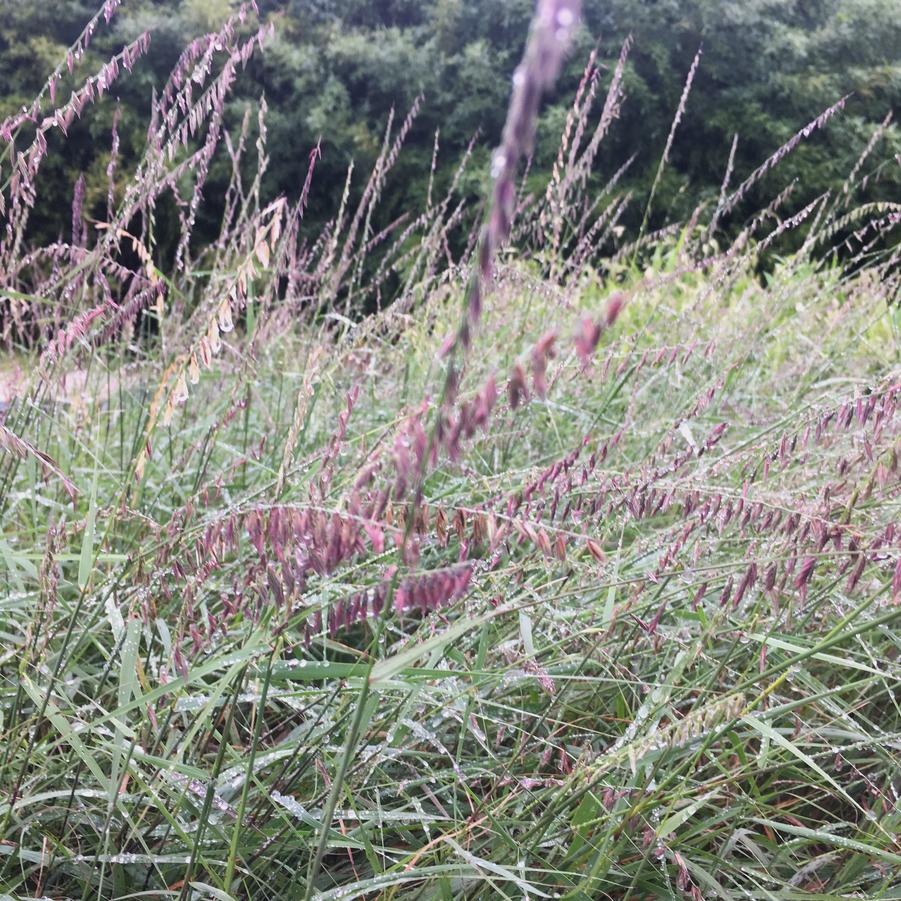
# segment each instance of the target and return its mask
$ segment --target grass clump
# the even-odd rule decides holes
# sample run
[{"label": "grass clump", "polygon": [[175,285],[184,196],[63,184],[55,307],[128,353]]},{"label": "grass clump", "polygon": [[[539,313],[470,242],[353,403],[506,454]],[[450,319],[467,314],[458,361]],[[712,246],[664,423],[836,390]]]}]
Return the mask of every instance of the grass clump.
[{"label": "grass clump", "polygon": [[[869,247],[848,264],[829,266],[809,250],[843,213],[825,204],[804,251],[778,262],[763,284],[756,271],[762,216],[714,254],[702,217],[577,268],[537,251],[535,235],[551,233],[558,248],[587,253],[555,191],[532,206],[497,188],[506,220],[488,219],[481,252],[438,266],[458,217],[452,199],[433,205],[368,274],[369,214],[395,150],[389,145],[357,212],[342,208],[321,240],[304,242],[302,201],[266,204],[239,176],[243,140],[227,142],[236,169],[221,240],[163,274],[152,255],[154,205],[219,146],[168,144],[186,114],[174,80],[138,186],[96,237],[36,252],[6,287],[10,328],[24,344],[21,382],[0,427],[4,648],[0,662],[0,885],[16,897],[324,898],[895,897],[901,891],[898,794],[899,426],[897,267],[892,252]],[[356,313],[382,300],[378,272],[408,273],[389,306],[364,318]],[[246,47],[236,26],[204,47],[237,60]],[[180,66],[215,80],[202,46]],[[494,257],[510,231],[522,256]],[[203,112],[216,139],[217,88]],[[139,264],[125,272],[116,254],[133,249]]]}]

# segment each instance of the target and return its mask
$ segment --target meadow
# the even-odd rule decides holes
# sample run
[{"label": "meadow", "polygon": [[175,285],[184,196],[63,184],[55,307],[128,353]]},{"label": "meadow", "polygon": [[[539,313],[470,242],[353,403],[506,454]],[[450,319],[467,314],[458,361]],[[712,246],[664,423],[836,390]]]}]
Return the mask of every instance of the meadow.
[{"label": "meadow", "polygon": [[[107,219],[88,219],[75,192],[71,236],[31,247],[26,230],[50,131],[64,128],[134,66],[147,44],[141,37],[68,96],[56,92],[66,59],[22,120],[2,122],[2,223],[0,303],[5,401],[0,426],[0,898],[350,899],[355,898],[755,898],[791,901],[901,897],[901,540],[899,478],[901,379],[897,203],[858,204],[857,191],[886,164],[875,139],[839,189],[786,216],[791,183],[745,222],[733,221],[740,200],[842,110],[839,101],[739,181],[725,159],[721,195],[685,220],[652,230],[649,215],[691,87],[690,70],[638,231],[623,234],[616,174],[600,195],[583,190],[603,139],[616,124],[629,45],[613,71],[585,69],[546,191],[530,194],[522,178],[539,97],[555,78],[579,10],[573,0],[542,0],[513,94],[484,209],[466,209],[457,190],[468,160],[445,191],[430,185],[426,204],[380,232],[372,219],[416,111],[389,126],[381,153],[357,203],[346,199],[318,234],[303,227],[319,156],[310,152],[298,201],[260,199],[267,159],[265,106],[234,135],[222,127],[223,105],[244,61],[266,48],[248,7],[186,50],[158,100],[143,160],[121,190],[112,153]],[[214,154],[233,163],[218,239],[208,245],[191,242]],[[171,267],[155,257],[157,205],[176,196],[180,234]],[[76,59],[117,5],[108,1],[70,51]]]}]

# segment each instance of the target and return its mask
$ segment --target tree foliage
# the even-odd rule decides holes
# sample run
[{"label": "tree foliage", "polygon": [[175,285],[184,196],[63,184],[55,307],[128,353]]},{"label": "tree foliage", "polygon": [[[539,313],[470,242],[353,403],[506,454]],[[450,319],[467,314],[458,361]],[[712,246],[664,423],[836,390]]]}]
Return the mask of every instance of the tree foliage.
[{"label": "tree foliage", "polygon": [[[556,95],[545,105],[530,179],[537,190],[548,177],[568,105],[592,47],[599,50],[602,90],[627,34],[634,38],[625,81],[627,102],[598,159],[593,179],[599,187],[634,153],[625,183],[643,197],[654,177],[691,61],[700,47],[704,55],[651,213],[654,225],[688,214],[700,198],[716,198],[736,134],[735,178],[740,180],[827,106],[850,93],[844,113],[799,147],[780,167],[780,185],[797,178],[795,209],[828,189],[837,190],[884,116],[901,102],[901,0],[585,0],[585,24]],[[264,187],[266,194],[298,195],[309,151],[321,141],[323,154],[309,213],[314,219],[336,209],[350,161],[363,173],[377,156],[392,109],[396,128],[420,95],[424,101],[407,139],[407,149],[384,193],[380,214],[387,219],[425,198],[435,133],[440,132],[438,180],[448,180],[467,145],[478,135],[480,162],[499,135],[510,76],[521,51],[533,3],[524,0],[261,0],[258,14],[276,27],[266,53],[248,66],[231,107],[229,127],[237,133],[246,109],[266,98],[269,164]],[[73,184],[85,172],[89,203],[101,204],[114,106],[119,103],[123,179],[142,148],[153,98],[186,43],[225,17],[233,0],[129,0],[119,10],[110,29],[98,35],[78,71],[101,65],[104,55],[147,28],[152,34],[152,51],[120,89],[76,125],[65,151],[50,160],[31,227],[42,240],[65,230]],[[0,19],[0,115],[9,115],[32,97],[93,11],[90,0],[66,0],[52,4],[5,4]],[[898,168],[887,165],[868,183],[866,201],[897,194]],[[205,192],[211,200],[230,169],[225,158],[217,160]],[[898,132],[892,126],[885,134],[890,157],[901,149]],[[642,217],[640,198],[630,213],[633,219]]]}]

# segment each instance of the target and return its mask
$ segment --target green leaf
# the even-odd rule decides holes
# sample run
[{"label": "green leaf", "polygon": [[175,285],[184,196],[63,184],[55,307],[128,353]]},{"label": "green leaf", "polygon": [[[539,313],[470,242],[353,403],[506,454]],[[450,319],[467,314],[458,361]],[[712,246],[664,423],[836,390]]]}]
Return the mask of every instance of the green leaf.
[{"label": "green leaf", "polygon": [[862,841],[835,834],[827,830],[817,830],[762,818],[755,818],[753,822],[799,837],[808,838],[814,841],[853,851],[883,860],[895,866],[901,866],[901,855],[866,843]]},{"label": "green leaf", "polygon": [[209,884],[197,881],[191,881],[189,886],[196,891],[204,893],[217,901],[237,901],[234,897],[226,892],[209,885]]},{"label": "green leaf", "polygon": [[719,794],[718,792],[712,792],[698,799],[672,814],[662,821],[657,828],[656,834],[659,838],[675,832],[684,823],[688,820],[702,807]]},{"label": "green leaf", "polygon": [[91,489],[89,506],[82,543],[78,573],[78,587],[83,591],[87,587],[90,577],[93,564],[93,555],[97,505],[97,494],[99,461],[95,458],[94,470]]},{"label": "green leaf", "polygon": [[857,808],[858,806],[842,787],[808,755],[803,752],[800,748],[776,730],[752,715],[746,715],[741,719],[773,743],[787,750],[808,766]]},{"label": "green leaf", "polygon": [[508,868],[483,858],[476,856],[459,845],[454,839],[447,835],[445,840],[456,852],[461,858],[478,870],[484,870],[514,884],[524,893],[525,897],[532,895],[543,898],[549,898],[553,896],[536,888],[534,884],[527,881]]},{"label": "green leaf", "polygon": [[[52,698],[47,701],[46,715],[59,734],[69,745],[86,766],[97,781],[103,786],[108,782],[105,774],[95,758],[88,750],[80,738],[75,732],[64,715],[59,710]],[[21,681],[22,686],[38,707],[42,706],[44,699],[40,690],[28,677],[24,676]]]},{"label": "green leaf", "polygon": [[443,632],[433,636],[425,641],[411,646],[397,654],[375,664],[369,677],[370,683],[374,688],[382,685],[424,656],[439,650],[498,614],[494,611],[477,618],[464,618],[459,620]]}]

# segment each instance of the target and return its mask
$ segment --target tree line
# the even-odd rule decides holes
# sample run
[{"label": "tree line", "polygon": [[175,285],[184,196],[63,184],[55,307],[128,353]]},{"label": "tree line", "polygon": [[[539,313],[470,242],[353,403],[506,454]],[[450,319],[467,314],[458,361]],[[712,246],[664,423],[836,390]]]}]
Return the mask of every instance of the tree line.
[{"label": "tree line", "polygon": [[[584,0],[584,23],[554,96],[543,107],[528,186],[539,191],[549,178],[568,110],[590,53],[596,50],[600,91],[605,90],[625,38],[632,37],[624,78],[626,101],[598,156],[590,185],[598,189],[631,158],[620,187],[646,198],[655,175],[692,61],[700,48],[702,56],[665,170],[656,188],[651,225],[688,217],[699,201],[715,202],[732,150],[734,177],[740,180],[829,105],[849,94],[844,110],[779,164],[778,187],[797,181],[789,208],[797,209],[826,190],[838,190],[865,147],[901,99],[901,0]],[[326,221],[339,204],[351,160],[357,174],[350,192],[362,190],[366,173],[378,154],[393,110],[395,130],[421,97],[402,155],[383,190],[380,214],[385,220],[425,204],[430,183],[448,184],[465,150],[476,139],[472,160],[459,189],[475,197],[483,193],[490,150],[499,137],[511,75],[523,46],[534,3],[525,0],[258,0],[258,17],[275,27],[269,44],[249,61],[228,109],[226,126],[236,133],[245,114],[265,99],[267,164],[263,194],[298,196],[312,147],[322,149],[307,215],[313,223]],[[73,84],[145,29],[152,34],[151,50],[127,79],[71,127],[68,138],[45,162],[31,228],[34,239],[46,241],[67,233],[74,185],[85,177],[85,210],[103,218],[113,122],[117,116],[119,177],[124,180],[143,149],[153,98],[189,40],[217,26],[237,6],[229,0],[125,0],[107,27],[99,31],[71,77]],[[54,3],[5,3],[0,11],[0,120],[28,104],[96,8],[93,0],[60,0]],[[897,198],[901,169],[891,158],[901,152],[900,133],[891,125],[881,134],[883,163],[868,182],[862,201]],[[204,192],[212,213],[198,221],[199,240],[211,240],[217,202],[232,167],[224,154],[216,158]],[[777,191],[765,178],[745,200],[754,210]],[[635,226],[646,207],[639,200],[625,216]]]}]

